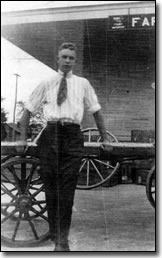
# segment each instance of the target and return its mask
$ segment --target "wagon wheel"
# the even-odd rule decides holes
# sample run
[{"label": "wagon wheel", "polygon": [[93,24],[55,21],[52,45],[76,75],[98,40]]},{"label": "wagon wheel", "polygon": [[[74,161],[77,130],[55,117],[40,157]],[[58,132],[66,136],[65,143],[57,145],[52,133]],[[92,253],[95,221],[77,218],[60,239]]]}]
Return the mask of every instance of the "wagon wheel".
[{"label": "wagon wheel", "polygon": [[5,162],[9,159],[13,157],[13,155],[8,155],[6,156],[1,156],[1,164]]},{"label": "wagon wheel", "polygon": [[1,239],[6,243],[11,245],[26,246],[30,246],[43,241],[49,237],[48,219],[46,213],[46,207],[45,194],[43,190],[43,185],[40,181],[39,172],[40,167],[39,164],[39,160],[34,158],[24,158],[16,157],[18,158],[13,158],[7,161],[1,165]]},{"label": "wagon wheel", "polygon": [[153,166],[151,170],[150,169],[149,173],[147,177],[146,184],[146,191],[147,197],[152,206],[155,208],[155,194],[156,190],[155,192],[156,181],[155,170],[155,166]]},{"label": "wagon wheel", "polygon": [[8,160],[13,159],[11,158],[23,157],[24,154],[22,152],[18,152],[15,154],[16,153],[3,156],[2,154],[1,159],[1,164],[4,163]]},{"label": "wagon wheel", "polygon": [[[87,142],[101,142],[101,137],[99,132],[97,128],[85,128],[87,129],[83,129],[82,132],[84,137],[84,141]],[[112,132],[107,131],[107,134],[109,142],[118,142],[117,138],[111,133]]]},{"label": "wagon wheel", "polygon": [[[112,163],[112,161],[106,160],[102,160],[99,156],[87,153],[86,153],[83,158],[81,162],[80,171],[79,169],[80,174],[77,187],[79,189],[91,189],[99,186],[105,183],[105,182],[109,182],[110,180],[116,172],[119,166],[119,163]],[[89,128],[82,130],[82,132],[84,137],[84,141],[87,142],[100,142],[101,138],[99,132],[97,128]],[[108,138],[110,142],[118,142],[117,138],[111,133],[107,131]]]},{"label": "wagon wheel", "polygon": [[[2,186],[1,190],[4,190],[4,185],[5,187],[7,186],[9,191],[13,192],[17,190],[18,188],[15,184],[15,180],[12,169],[14,169],[16,174],[16,177],[17,175],[19,179],[23,179],[21,180],[21,184],[23,180],[25,184],[25,181],[31,172],[34,174],[31,176],[31,180],[30,185],[28,191],[29,194],[31,195],[30,191],[37,190],[39,190],[36,188],[38,188],[43,191],[45,191],[44,190],[41,179],[39,175],[39,160],[37,159],[32,159],[34,158],[31,159],[37,163],[34,166],[32,163],[30,164],[29,156],[28,158],[25,158],[27,169],[24,171],[22,171],[22,169],[26,169],[22,167],[20,169],[20,165],[19,163],[23,162],[24,159],[16,157],[13,158],[13,155],[11,160],[10,158],[10,162],[9,165],[6,161],[5,165],[9,167],[6,168],[6,166],[4,170],[2,164],[1,166],[1,170],[2,168],[1,175],[1,180]],[[9,214],[8,210],[10,206],[6,206],[5,208],[1,207],[1,211],[5,216]],[[39,212],[43,213],[46,212],[46,206],[45,204],[43,208],[42,206]],[[26,173],[26,179],[25,177],[21,178],[21,171],[25,175]],[[31,217],[35,217],[39,216],[39,213],[31,215]],[[11,170],[10,166],[12,161],[14,164],[14,166]],[[12,217],[17,219],[17,217],[15,213]],[[7,193],[3,191],[2,195],[8,194],[8,191]],[[18,197],[18,192],[16,194]],[[32,167],[33,165],[33,169]]]}]

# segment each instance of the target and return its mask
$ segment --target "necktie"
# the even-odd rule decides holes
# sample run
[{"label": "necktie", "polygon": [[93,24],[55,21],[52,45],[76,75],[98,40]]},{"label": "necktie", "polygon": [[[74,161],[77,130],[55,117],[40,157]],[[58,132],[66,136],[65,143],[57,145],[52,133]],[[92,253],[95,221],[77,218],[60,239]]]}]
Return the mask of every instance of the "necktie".
[{"label": "necktie", "polygon": [[67,84],[66,77],[66,73],[64,73],[63,77],[60,83],[58,94],[57,99],[57,103],[59,106],[66,100],[67,96]]}]

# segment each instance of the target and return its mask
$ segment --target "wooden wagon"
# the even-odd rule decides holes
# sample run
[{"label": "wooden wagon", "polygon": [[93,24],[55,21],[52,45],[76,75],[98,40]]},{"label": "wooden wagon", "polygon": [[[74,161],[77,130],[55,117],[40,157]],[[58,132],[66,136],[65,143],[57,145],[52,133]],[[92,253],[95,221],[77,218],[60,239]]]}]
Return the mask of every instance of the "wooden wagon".
[{"label": "wooden wagon", "polygon": [[[1,145],[1,198],[1,230],[2,234],[1,238],[6,244],[22,246],[29,246],[37,244],[49,238],[49,232],[44,189],[39,173],[40,168],[39,159],[36,150],[36,144],[33,142],[28,142],[26,146],[22,145],[18,142],[2,142]],[[120,167],[124,164],[128,164],[131,160],[144,160],[155,159],[155,147],[153,143],[148,143],[118,142],[116,137],[109,132],[107,132],[111,143],[105,144],[100,142],[100,137],[97,129],[91,128],[83,130],[85,141],[84,146],[85,151],[80,168],[80,177],[76,188],[86,190],[101,186],[108,182],[120,171]],[[146,192],[148,199],[153,207],[155,207],[155,163],[149,170],[146,185]],[[18,149],[19,147],[23,147],[24,151],[19,153]],[[48,225],[41,226],[46,223]]]}]

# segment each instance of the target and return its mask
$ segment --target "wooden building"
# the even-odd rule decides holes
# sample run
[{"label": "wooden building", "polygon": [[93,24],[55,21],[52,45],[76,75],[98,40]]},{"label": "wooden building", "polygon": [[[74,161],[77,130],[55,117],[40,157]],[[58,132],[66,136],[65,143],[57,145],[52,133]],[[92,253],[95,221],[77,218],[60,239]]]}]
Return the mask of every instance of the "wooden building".
[{"label": "wooden building", "polygon": [[[62,2],[56,6],[57,1],[49,1],[50,5],[45,8],[2,13],[2,36],[50,67],[57,71],[57,65],[56,58],[58,46],[63,42],[67,41],[76,42],[78,49],[78,60],[75,73],[88,78],[95,89],[103,109],[107,129],[119,138],[119,140],[130,140],[132,130],[155,130],[155,91],[152,86],[155,81],[155,1],[110,1],[106,4],[98,2],[98,4],[87,4],[82,1],[82,4],[77,5],[77,1],[65,2],[69,5],[62,6]],[[95,126],[93,116],[85,115],[82,126],[83,128]]]}]

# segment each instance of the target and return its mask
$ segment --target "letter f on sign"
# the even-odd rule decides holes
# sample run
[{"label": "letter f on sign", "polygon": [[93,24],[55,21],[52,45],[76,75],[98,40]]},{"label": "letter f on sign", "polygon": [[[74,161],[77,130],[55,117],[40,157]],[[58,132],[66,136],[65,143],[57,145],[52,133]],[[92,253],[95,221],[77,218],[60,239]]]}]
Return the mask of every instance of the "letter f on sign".
[{"label": "letter f on sign", "polygon": [[138,20],[140,20],[140,17],[135,17],[133,18],[132,19],[132,27],[135,27],[136,23],[138,23]]}]

